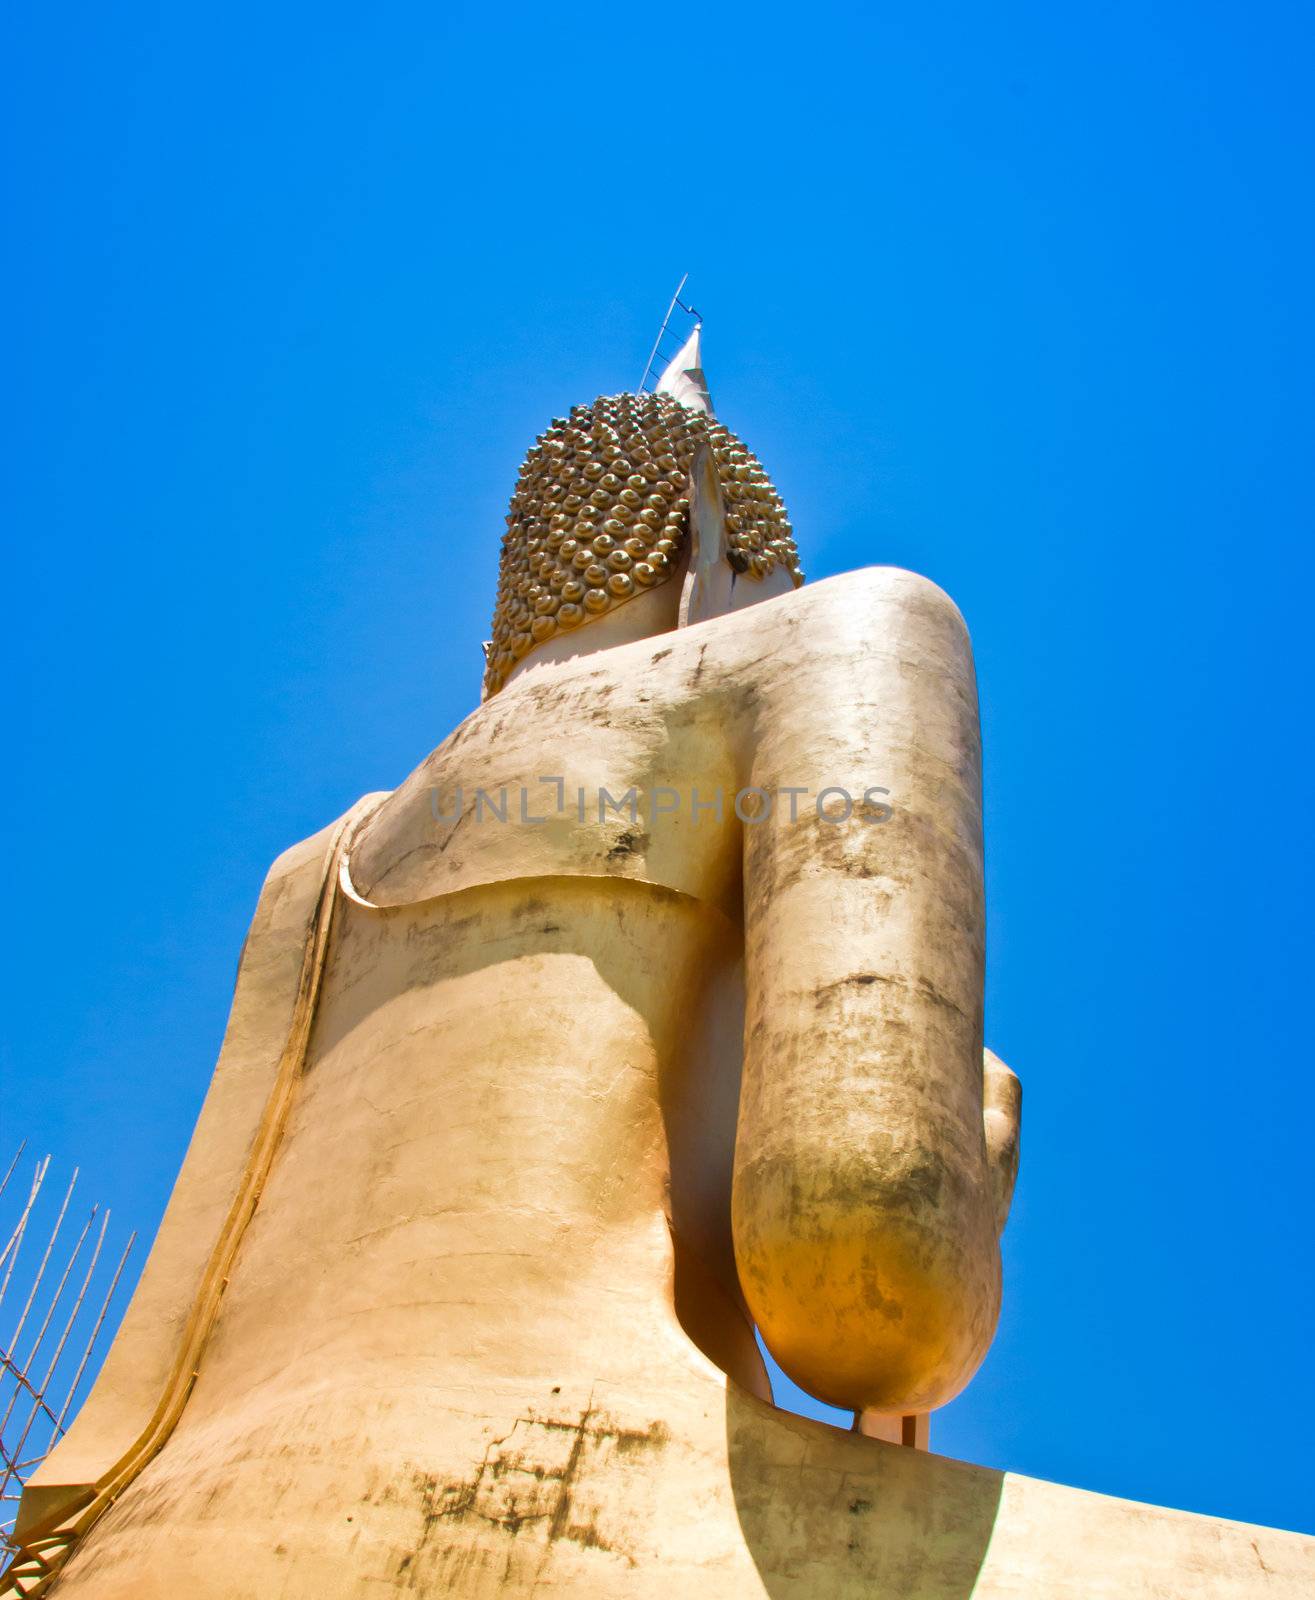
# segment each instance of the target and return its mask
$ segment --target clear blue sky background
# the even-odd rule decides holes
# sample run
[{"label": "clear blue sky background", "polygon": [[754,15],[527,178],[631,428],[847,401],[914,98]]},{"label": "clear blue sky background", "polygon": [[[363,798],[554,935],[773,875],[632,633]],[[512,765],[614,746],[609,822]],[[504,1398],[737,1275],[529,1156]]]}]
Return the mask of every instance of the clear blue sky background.
[{"label": "clear blue sky background", "polygon": [[1310,23],[1296,4],[753,4],[659,12],[569,5],[140,5],[24,6],[6,47],[8,381],[3,385],[7,609],[5,1143],[24,1132],[143,1229],[155,1226],[210,1075],[245,926],[271,858],[370,790],[395,785],[475,703],[504,506],[523,447],[569,403],[634,385],[674,281],[688,267],[719,412],[760,452],[788,502],[811,577],[887,562],[925,571],[954,594],[974,630],[983,699],[990,892],[988,1039],[1026,1081],[1024,1172],[1006,1242],[1007,1294],[999,1338],[978,1380],[933,1425],[941,1451],[1098,1490],[1314,1530],[1312,1491],[1311,673],[1313,127]]}]

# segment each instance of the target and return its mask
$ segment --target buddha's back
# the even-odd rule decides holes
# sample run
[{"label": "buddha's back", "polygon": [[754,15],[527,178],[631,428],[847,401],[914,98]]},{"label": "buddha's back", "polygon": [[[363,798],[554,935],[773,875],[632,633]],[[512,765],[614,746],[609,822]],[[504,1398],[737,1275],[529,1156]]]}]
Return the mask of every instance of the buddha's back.
[{"label": "buddha's back", "polygon": [[[663,729],[688,717],[681,685],[700,655],[687,661],[647,657],[645,706],[604,726],[557,695],[553,725],[587,772],[609,778],[582,790],[575,773],[540,774],[543,709],[529,683],[473,716],[345,847],[311,1032],[275,1157],[231,1269],[195,1385],[169,1441],[98,1527],[60,1582],[73,1596],[174,1594],[184,1572],[188,1594],[377,1595],[381,1586],[475,1595],[527,1591],[556,1558],[601,1570],[635,1591],[636,1493],[653,1514],[724,1435],[725,1367],[760,1396],[769,1394],[734,1273],[729,1196],[742,1028],[742,928],[726,904],[739,869],[734,806],[692,824],[676,807],[648,828],[639,809],[657,787],[691,787]],[[703,798],[719,783],[724,724],[704,717]],[[679,861],[683,889],[654,880]]]},{"label": "buddha's back", "polygon": [[[94,1529],[59,1582],[75,1600],[175,1594],[181,1573],[197,1598],[274,1592],[296,1600],[410,1589],[466,1595],[529,1593],[538,1583],[596,1595],[655,1595],[715,1572],[719,1593],[758,1592],[736,1502],[768,1470],[765,1457],[744,1476],[744,1451],[803,1451],[829,1474],[869,1470],[881,1445],[774,1413],[737,1278],[731,1227],[732,1168],[744,1022],[743,820],[736,806],[763,691],[744,663],[781,657],[798,605],[824,613],[844,600],[843,583],[515,683],[477,713],[344,838],[311,1030],[273,1160],[231,1266],[195,1384],[169,1440]],[[835,1523],[838,1584],[855,1561],[850,1512]],[[565,770],[542,771],[545,725]],[[896,595],[908,581],[894,574],[875,582]]]}]

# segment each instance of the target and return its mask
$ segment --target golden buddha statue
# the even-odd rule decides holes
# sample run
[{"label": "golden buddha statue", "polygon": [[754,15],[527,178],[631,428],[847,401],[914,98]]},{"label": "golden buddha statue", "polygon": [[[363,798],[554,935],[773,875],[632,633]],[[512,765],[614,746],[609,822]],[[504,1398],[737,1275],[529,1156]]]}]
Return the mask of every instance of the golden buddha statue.
[{"label": "golden buddha statue", "polygon": [[[1191,1562],[1180,1595],[1257,1594],[1252,1541],[1264,1538],[1265,1594],[1296,1595],[1309,1543],[1010,1477],[929,1455],[925,1417],[967,1383],[991,1341],[1000,1299],[999,1246],[1017,1162],[1018,1084],[982,1044],[983,909],[978,712],[963,619],[940,589],[908,572],[875,568],[803,587],[789,522],[759,462],[713,417],[694,337],[654,393],[601,399],[554,422],[525,458],[508,520],[483,702],[393,794],[373,796],[274,864],[259,901],[215,1078],[143,1280],[81,1417],[24,1493],[10,1592],[69,1600],[375,1600],[383,1594],[618,1597],[1126,1596]],[[858,1414],[851,1434],[774,1408],[754,1328],[785,1371],[814,1395]]]}]

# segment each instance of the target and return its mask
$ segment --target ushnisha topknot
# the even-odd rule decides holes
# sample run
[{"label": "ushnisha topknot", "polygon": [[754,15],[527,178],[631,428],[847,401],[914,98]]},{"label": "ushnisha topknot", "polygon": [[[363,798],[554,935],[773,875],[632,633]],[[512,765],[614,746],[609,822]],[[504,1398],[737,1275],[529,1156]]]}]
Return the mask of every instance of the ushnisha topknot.
[{"label": "ushnisha topknot", "polygon": [[760,581],[782,563],[797,586],[804,581],[785,507],[756,457],[716,418],[664,394],[624,394],[574,407],[568,418],[555,418],[524,458],[507,517],[485,679],[486,699],[501,689],[514,666],[539,644],[586,623],[674,576],[688,537],[689,475],[697,447],[706,440],[712,449],[725,502],[728,558],[738,575]]}]

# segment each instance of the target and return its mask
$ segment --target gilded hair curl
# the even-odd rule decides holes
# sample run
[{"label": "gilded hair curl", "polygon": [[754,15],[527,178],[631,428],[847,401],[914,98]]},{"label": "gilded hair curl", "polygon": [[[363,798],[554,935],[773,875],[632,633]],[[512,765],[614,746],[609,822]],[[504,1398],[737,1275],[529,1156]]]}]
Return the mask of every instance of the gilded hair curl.
[{"label": "gilded hair curl", "polygon": [[667,580],[676,572],[688,535],[689,475],[697,447],[706,440],[713,452],[726,506],[728,557],[736,572],[759,581],[783,564],[797,586],[804,581],[785,507],[756,457],[721,422],[664,394],[623,394],[573,408],[568,418],[555,418],[524,458],[506,521],[485,683],[486,698],[501,689],[514,666],[537,645],[579,626]]}]

